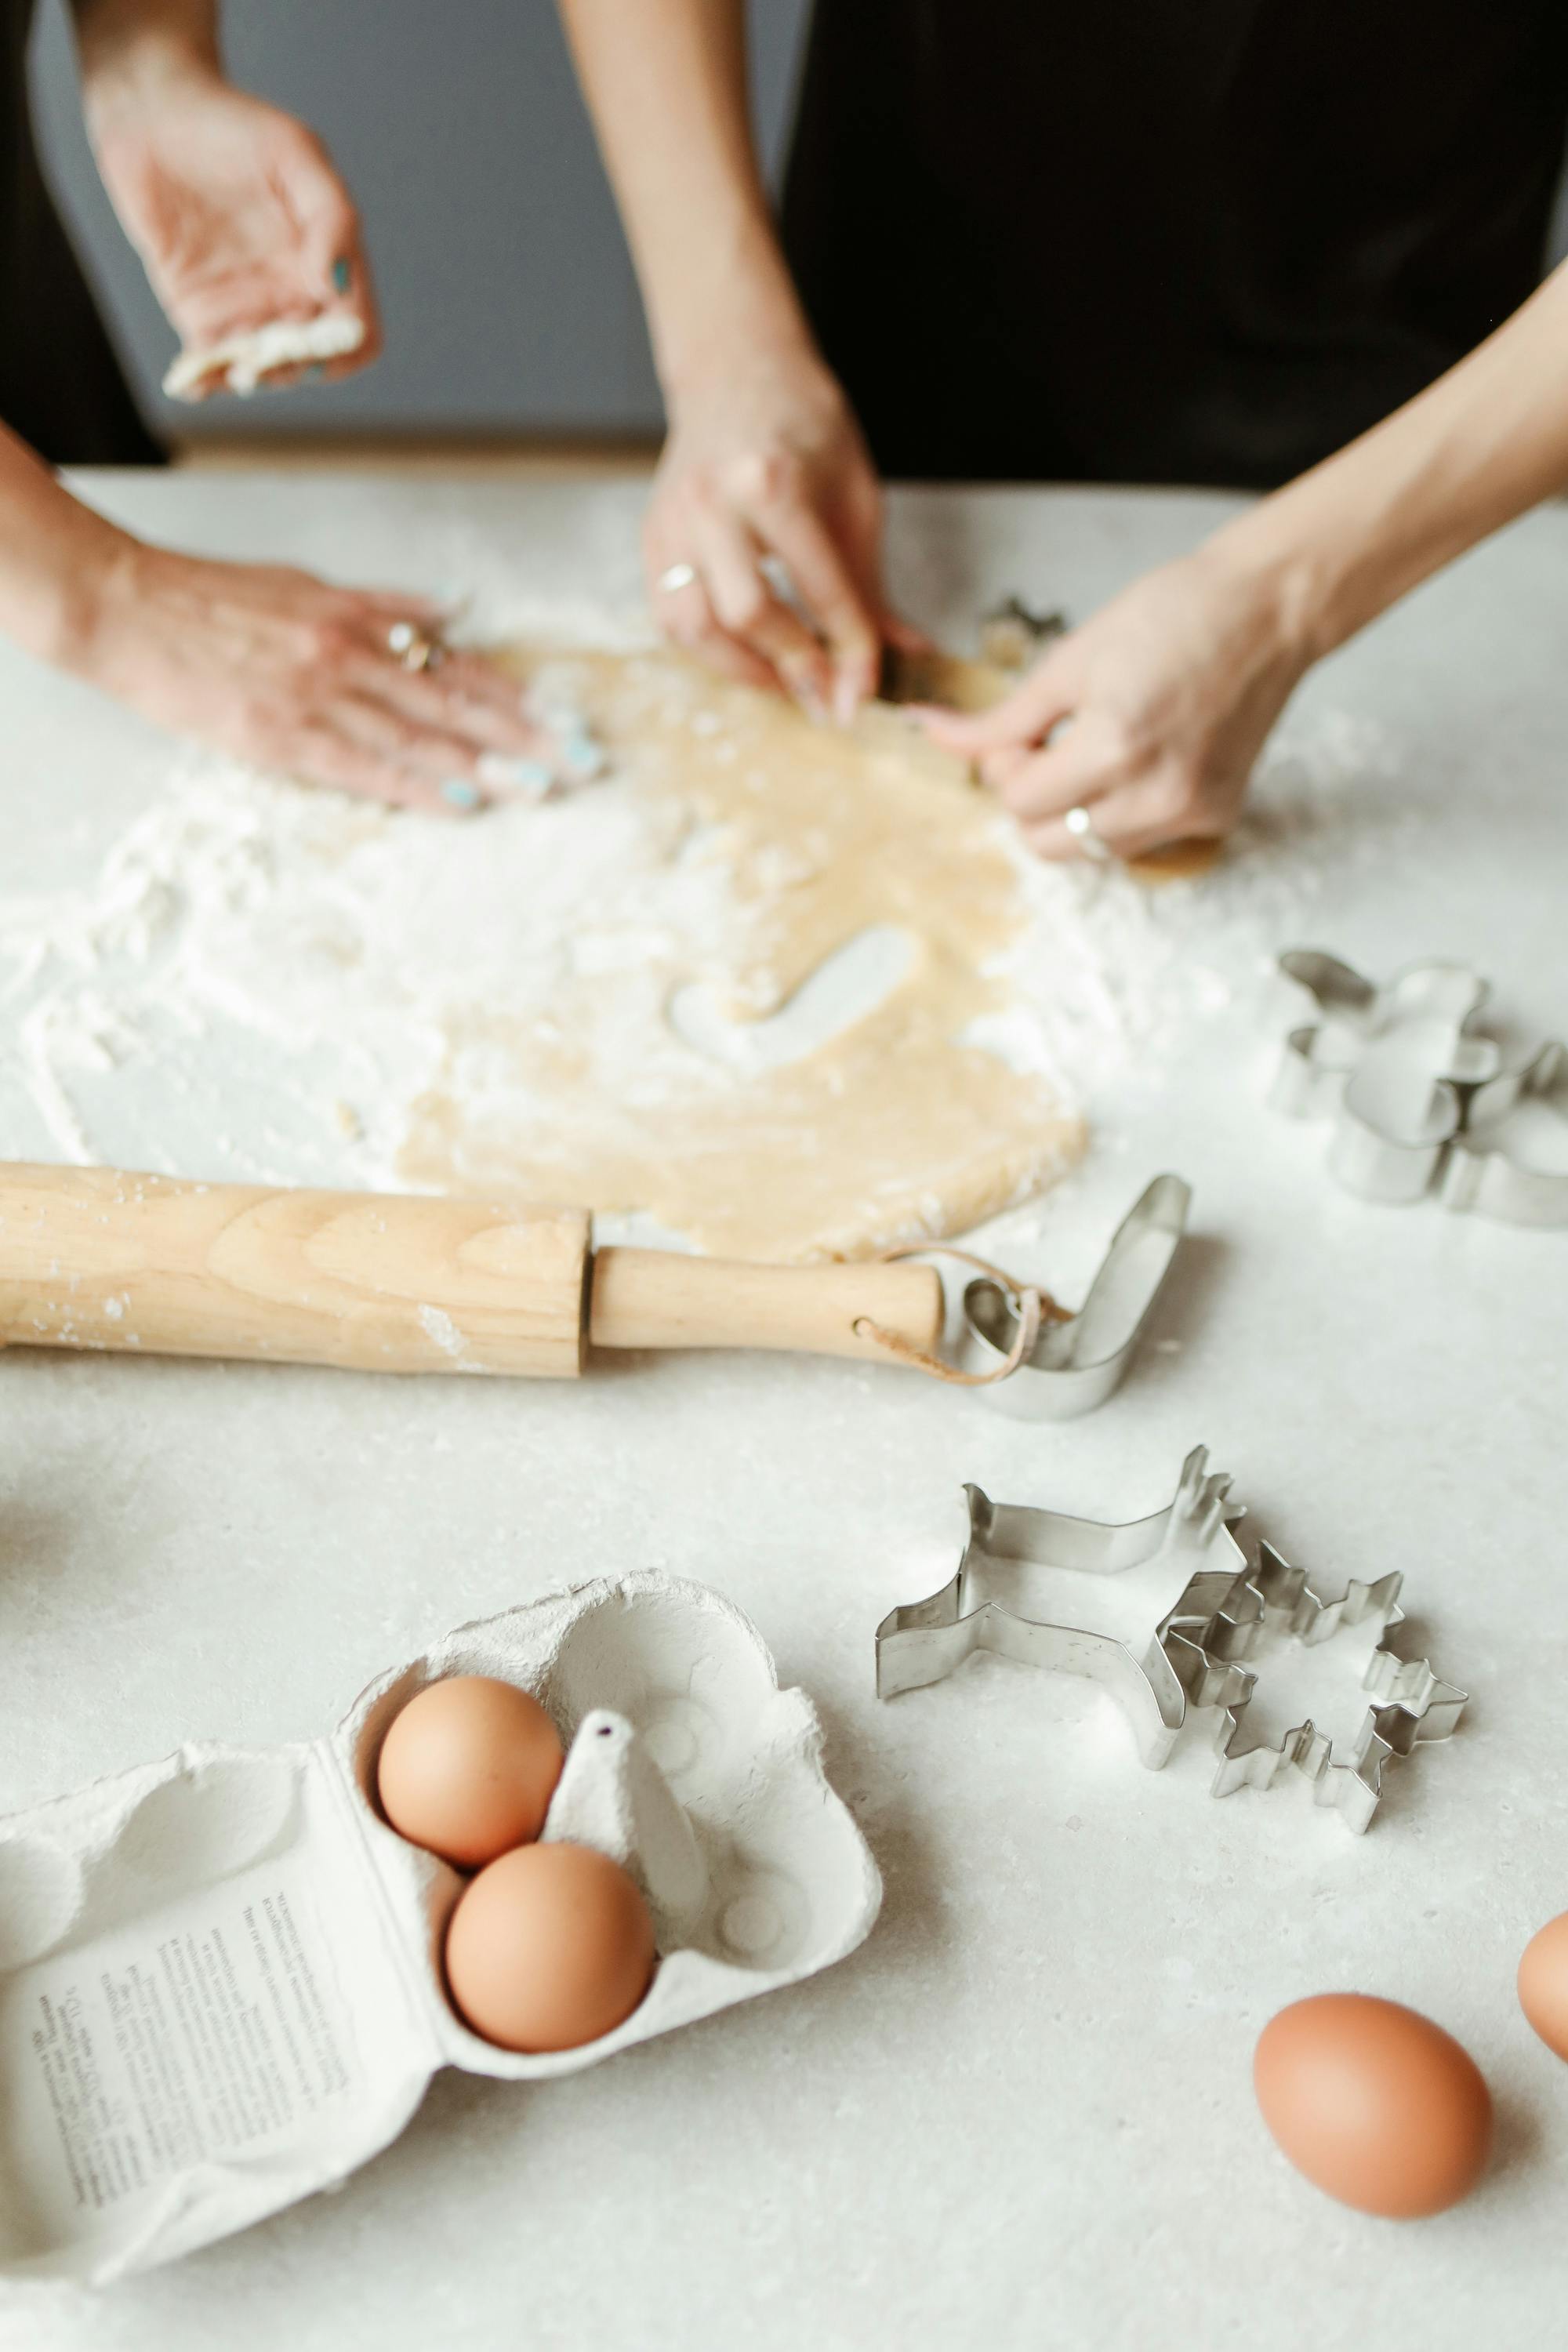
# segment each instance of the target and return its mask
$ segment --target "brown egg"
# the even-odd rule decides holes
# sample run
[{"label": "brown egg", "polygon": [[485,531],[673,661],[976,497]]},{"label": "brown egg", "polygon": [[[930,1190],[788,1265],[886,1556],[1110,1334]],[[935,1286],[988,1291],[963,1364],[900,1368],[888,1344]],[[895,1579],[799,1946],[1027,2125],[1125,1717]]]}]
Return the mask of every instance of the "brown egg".
[{"label": "brown egg", "polygon": [[563,1767],[562,1743],[549,1715],[530,1695],[506,1681],[483,1676],[452,1676],[426,1685],[399,1711],[384,1739],[377,1768],[378,1794],[388,1822],[405,1837],[463,1869],[479,1868],[511,1848],[537,1839]]},{"label": "brown egg", "polygon": [[1475,2186],[1486,2165],[1491,2133],[1491,2103],[1485,2081],[1467,2052],[1441,2028],[1406,2007],[1381,1999],[1352,1994],[1329,1994],[1300,2000],[1277,2014],[1261,2034],[1255,2055],[1254,2084],[1264,2119],[1283,2153],[1309,2179],[1336,2200],[1369,2213],[1398,2219],[1432,2215],[1458,2201]]},{"label": "brown egg", "polygon": [[448,1925],[446,1950],[447,1979],[454,2003],[468,2024],[485,2038],[514,2052],[544,2053],[579,2046],[609,2032],[637,2007],[648,1988],[655,1959],[654,1933],[647,1906],[634,1881],[618,1864],[591,1847],[553,1841],[509,1852],[480,1873],[462,1893]]},{"label": "brown egg", "polygon": [[1559,2057],[1568,2061],[1568,1913],[1552,1919],[1537,1933],[1527,1947],[1520,1963],[1517,1979],[1518,1997],[1526,2018],[1537,2034]]}]

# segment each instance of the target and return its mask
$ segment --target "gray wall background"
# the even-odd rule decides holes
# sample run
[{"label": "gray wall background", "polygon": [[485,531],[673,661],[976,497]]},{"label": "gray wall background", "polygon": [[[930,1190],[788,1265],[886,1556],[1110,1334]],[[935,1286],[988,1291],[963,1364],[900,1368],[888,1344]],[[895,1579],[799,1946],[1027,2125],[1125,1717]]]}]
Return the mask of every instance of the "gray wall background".
[{"label": "gray wall background", "polygon": [[[245,404],[226,399],[196,410],[163,401],[156,388],[175,344],[99,183],[83,130],[63,0],[44,0],[35,46],[35,114],[47,167],[151,423],[167,434],[377,430],[605,434],[657,430],[661,412],[632,272],[552,0],[225,0],[225,55],[235,79],[309,121],[324,139],[362,209],[384,316],[387,352],[363,378]],[[780,163],[809,0],[751,0],[753,80],[759,133],[772,170]]]},{"label": "gray wall background", "polygon": [[[552,0],[225,0],[225,51],[236,79],[308,120],[324,138],[362,207],[385,318],[387,353],[362,378],[244,404],[228,399],[196,410],[164,402],[156,387],[175,343],[102,193],[82,129],[63,0],[43,0],[35,50],[35,108],[47,163],[151,422],[167,434],[372,431],[618,434],[657,430],[660,405],[631,269]],[[755,110],[763,153],[777,175],[810,0],[750,0]],[[1555,253],[1568,252],[1568,200],[1559,204]]]}]

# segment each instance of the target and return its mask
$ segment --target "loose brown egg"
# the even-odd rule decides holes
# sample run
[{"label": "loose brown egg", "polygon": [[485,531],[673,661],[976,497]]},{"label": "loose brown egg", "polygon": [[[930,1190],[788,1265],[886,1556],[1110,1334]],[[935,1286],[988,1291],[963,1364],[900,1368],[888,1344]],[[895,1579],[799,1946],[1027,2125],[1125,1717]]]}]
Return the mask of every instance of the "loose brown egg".
[{"label": "loose brown egg", "polygon": [[1520,1963],[1517,1979],[1518,1995],[1524,2015],[1537,2034],[1559,2057],[1568,2061],[1568,1913],[1552,1919],[1537,1933],[1527,1947]]},{"label": "loose brown egg", "polygon": [[591,1847],[553,1841],[509,1852],[480,1873],[462,1893],[448,1925],[446,1950],[447,1981],[454,2003],[468,2024],[485,2038],[514,2052],[544,2053],[579,2046],[609,2032],[637,2007],[649,1986],[655,1958],[653,1926],[639,1889],[621,1866]]},{"label": "loose brown egg", "polygon": [[563,1764],[562,1744],[550,1716],[528,1693],[500,1679],[467,1675],[444,1678],[426,1686],[404,1706],[384,1736],[377,1769],[378,1793],[387,1820],[403,1836],[465,1870],[481,1867],[507,1851],[538,1837]]},{"label": "loose brown egg", "polygon": [[1487,2163],[1491,2134],[1491,2104],[1486,2083],[1467,2052],[1441,2028],[1408,2008],[1385,2000],[1352,1994],[1329,1994],[1300,2000],[1279,2012],[1263,2031],[1255,2055],[1255,2089],[1265,2121],[1283,2153],[1311,2181],[1331,2197],[1368,2213],[1400,2219],[1432,2215],[1458,2201],[1475,2186]]}]

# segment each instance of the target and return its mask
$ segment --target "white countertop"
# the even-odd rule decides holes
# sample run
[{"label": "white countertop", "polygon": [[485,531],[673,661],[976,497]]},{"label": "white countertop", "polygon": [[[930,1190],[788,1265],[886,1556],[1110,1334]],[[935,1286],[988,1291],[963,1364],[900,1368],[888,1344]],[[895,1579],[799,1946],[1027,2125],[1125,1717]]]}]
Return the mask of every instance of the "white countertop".
[{"label": "white countertop", "polygon": [[[628,1363],[574,1386],[383,1381],[322,1372],[16,1354],[0,1359],[0,1803],[21,1807],[203,1734],[254,1745],[326,1730],[366,1680],[457,1622],[603,1569],[657,1562],[712,1581],[747,1610],[827,1723],[830,1767],[887,1874],[883,1918],[861,1953],[826,1976],[536,2090],[441,2075],[404,2137],[341,2190],[111,2294],[0,2290],[5,2352],[407,2352],[536,2344],[688,2352],[698,2347],[1073,2346],[1376,2344],[1391,2352],[1543,2341],[1559,2326],[1568,2074],[1524,2026],[1511,1987],[1523,1943],[1568,1902],[1564,1759],[1568,1235],[1354,1202],[1326,1186],[1320,1138],[1262,1106],[1276,1036],[1295,1008],[1260,985],[1216,1006],[1155,1069],[1108,1091],[1087,1167],[1028,1222],[1032,1248],[1069,1296],[1132,1194],[1161,1167],[1194,1181],[1195,1234],[1128,1387],[1090,1420],[1032,1431],[900,1373],[765,1359]],[[889,1605],[930,1592],[955,1562],[959,1486],[1125,1518],[1168,1500],[1183,1454],[1205,1442],[1268,1535],[1331,1586],[1402,1568],[1418,1648],[1474,1695],[1459,1734],[1394,1769],[1383,1816],[1358,1841],[1299,1781],[1214,1803],[1201,1731],[1163,1775],[1142,1771],[1115,1709],[1094,1686],[987,1663],[884,1706],[872,1694],[872,1633]],[[1340,818],[1352,848],[1317,895],[1308,935],[1377,973],[1426,952],[1478,962],[1524,1030],[1568,1029],[1568,511],[1540,513],[1419,594],[1311,681],[1307,697],[1376,723],[1397,757]],[[1284,2001],[1331,1988],[1379,1991],[1427,2011],[1467,2042],[1498,2096],[1499,2158],[1470,2202],[1424,2225],[1380,2224],[1321,2200],[1274,2152],[1249,2091],[1253,2039]],[[145,530],[214,551],[312,562],[345,576],[442,582],[476,562],[573,595],[635,594],[636,488],[176,476],[99,478],[91,494]],[[921,620],[951,625],[1018,587],[1079,612],[1207,527],[1224,502],[1169,494],[921,494],[899,505],[895,571]],[[149,791],[163,753],[152,731],[0,650],[0,828],[7,888],[82,880]]]}]

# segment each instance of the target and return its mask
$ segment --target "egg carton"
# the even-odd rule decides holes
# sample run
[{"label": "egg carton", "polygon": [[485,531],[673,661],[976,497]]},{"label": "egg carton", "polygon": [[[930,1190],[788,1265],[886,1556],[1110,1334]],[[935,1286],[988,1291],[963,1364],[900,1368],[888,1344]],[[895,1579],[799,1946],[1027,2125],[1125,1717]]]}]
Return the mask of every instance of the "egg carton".
[{"label": "egg carton", "polygon": [[[182,2255],[339,2182],[401,2132],[441,2065],[516,2081],[550,2079],[828,1966],[862,1942],[879,1907],[879,1874],[852,1816],[825,1779],[817,1719],[805,1693],[779,1688],[770,1653],[746,1617],[708,1587],[646,1570],[552,1594],[453,1633],[417,1660],[372,1684],[329,1738],[257,1751],[202,1742],[0,1823],[0,2273],[101,2284]],[[469,2032],[447,2000],[440,1951],[464,1876],[391,1831],[374,1796],[379,1747],[396,1712],[426,1683],[455,1673],[499,1675],[531,1692],[552,1714],[568,1751],[542,1834],[598,1846],[629,1869],[648,1900],[660,1958],[648,1995],[618,2028],[586,2046],[538,2056],[509,2053]]]}]

